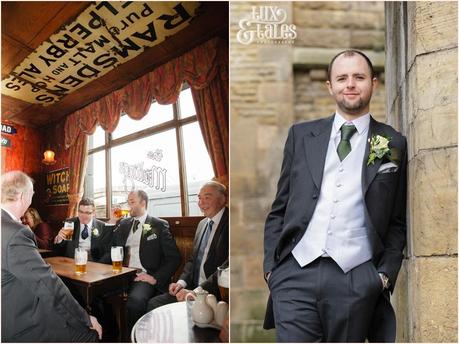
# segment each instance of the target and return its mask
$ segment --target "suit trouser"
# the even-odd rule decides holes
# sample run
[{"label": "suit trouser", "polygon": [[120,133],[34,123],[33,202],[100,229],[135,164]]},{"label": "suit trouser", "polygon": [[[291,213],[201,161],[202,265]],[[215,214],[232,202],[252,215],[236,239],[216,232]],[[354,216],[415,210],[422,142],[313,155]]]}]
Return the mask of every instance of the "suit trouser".
[{"label": "suit trouser", "polygon": [[290,253],[272,272],[268,282],[272,298],[277,337],[278,342],[364,342],[375,306],[382,289],[382,283],[380,277],[371,261],[361,264],[345,274],[331,258],[319,258],[302,268]]},{"label": "suit trouser", "polygon": [[147,304],[150,299],[158,293],[157,287],[146,282],[138,281],[131,284],[126,305],[128,329],[131,331],[137,320],[147,312]]},{"label": "suit trouser", "polygon": [[176,296],[173,296],[168,293],[164,293],[154,297],[148,301],[147,310],[148,311],[150,311],[154,309],[162,306],[168,304],[177,302],[177,300]]}]

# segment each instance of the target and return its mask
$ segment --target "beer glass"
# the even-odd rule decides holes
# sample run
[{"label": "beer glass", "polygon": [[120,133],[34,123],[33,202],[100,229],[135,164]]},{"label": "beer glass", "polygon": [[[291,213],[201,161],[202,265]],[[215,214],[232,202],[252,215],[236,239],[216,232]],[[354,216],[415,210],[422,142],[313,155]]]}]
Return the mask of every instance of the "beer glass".
[{"label": "beer glass", "polygon": [[129,216],[129,209],[124,209],[119,207],[116,207],[115,211],[114,209],[114,215],[118,218],[125,218],[128,214]]},{"label": "beer glass", "polygon": [[228,303],[229,301],[229,267],[218,267],[218,283],[220,294],[222,298],[222,300]]},{"label": "beer glass", "polygon": [[65,239],[64,240],[68,241],[72,240],[74,229],[74,222],[70,222],[66,221],[64,223],[64,227],[63,227]]},{"label": "beer glass", "polygon": [[111,248],[112,272],[113,271],[114,273],[118,273],[122,271],[123,255],[123,247],[121,246],[115,246]]},{"label": "beer glass", "polygon": [[79,247],[75,249],[75,257],[74,255],[75,261],[75,272],[78,276],[79,275],[87,273],[86,268],[88,257],[88,252],[84,249]]}]

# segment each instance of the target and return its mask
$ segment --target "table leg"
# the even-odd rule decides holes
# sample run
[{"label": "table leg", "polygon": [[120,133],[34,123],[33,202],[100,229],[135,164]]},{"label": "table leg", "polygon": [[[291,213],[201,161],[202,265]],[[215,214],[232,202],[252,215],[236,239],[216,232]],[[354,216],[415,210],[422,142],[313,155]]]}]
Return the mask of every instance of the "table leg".
[{"label": "table leg", "polygon": [[129,342],[130,340],[130,334],[128,333],[126,317],[126,310],[127,296],[128,296],[127,292],[123,292],[122,297],[121,295],[120,315],[120,327],[122,336],[121,337],[122,342]]},{"label": "table leg", "polygon": [[128,333],[126,317],[126,312],[127,292],[123,291],[123,292],[119,294],[113,295],[106,300],[112,304],[114,313],[115,313],[116,321],[119,330],[118,339],[121,342],[130,342],[130,334]]}]

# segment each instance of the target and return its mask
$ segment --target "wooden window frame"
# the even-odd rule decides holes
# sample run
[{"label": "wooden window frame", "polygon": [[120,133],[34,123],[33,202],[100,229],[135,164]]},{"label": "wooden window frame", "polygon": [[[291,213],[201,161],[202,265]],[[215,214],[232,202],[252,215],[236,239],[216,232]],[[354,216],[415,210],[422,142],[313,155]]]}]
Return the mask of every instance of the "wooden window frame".
[{"label": "wooden window frame", "polygon": [[[198,121],[196,114],[185,118],[180,118],[180,98],[173,104],[173,119],[168,121],[116,139],[112,139],[112,134],[105,132],[105,144],[94,148],[88,149],[88,156],[101,151],[105,151],[106,177],[105,185],[106,187],[106,219],[112,211],[112,200],[111,196],[112,192],[111,167],[111,149],[115,147],[148,137],[173,129],[175,130],[176,137],[179,177],[181,212],[182,217],[189,217],[188,191],[186,173],[185,155],[184,153],[183,126]],[[188,88],[186,85],[181,92]]]}]

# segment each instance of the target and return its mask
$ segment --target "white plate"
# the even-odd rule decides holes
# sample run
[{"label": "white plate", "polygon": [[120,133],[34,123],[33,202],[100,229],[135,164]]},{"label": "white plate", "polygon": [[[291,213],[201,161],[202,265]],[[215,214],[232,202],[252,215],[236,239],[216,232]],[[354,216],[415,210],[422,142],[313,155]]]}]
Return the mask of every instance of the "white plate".
[{"label": "white plate", "polygon": [[208,324],[205,324],[192,321],[194,322],[192,323],[198,327],[203,328],[210,328],[218,330],[222,329],[220,328],[222,327],[213,322]]}]

